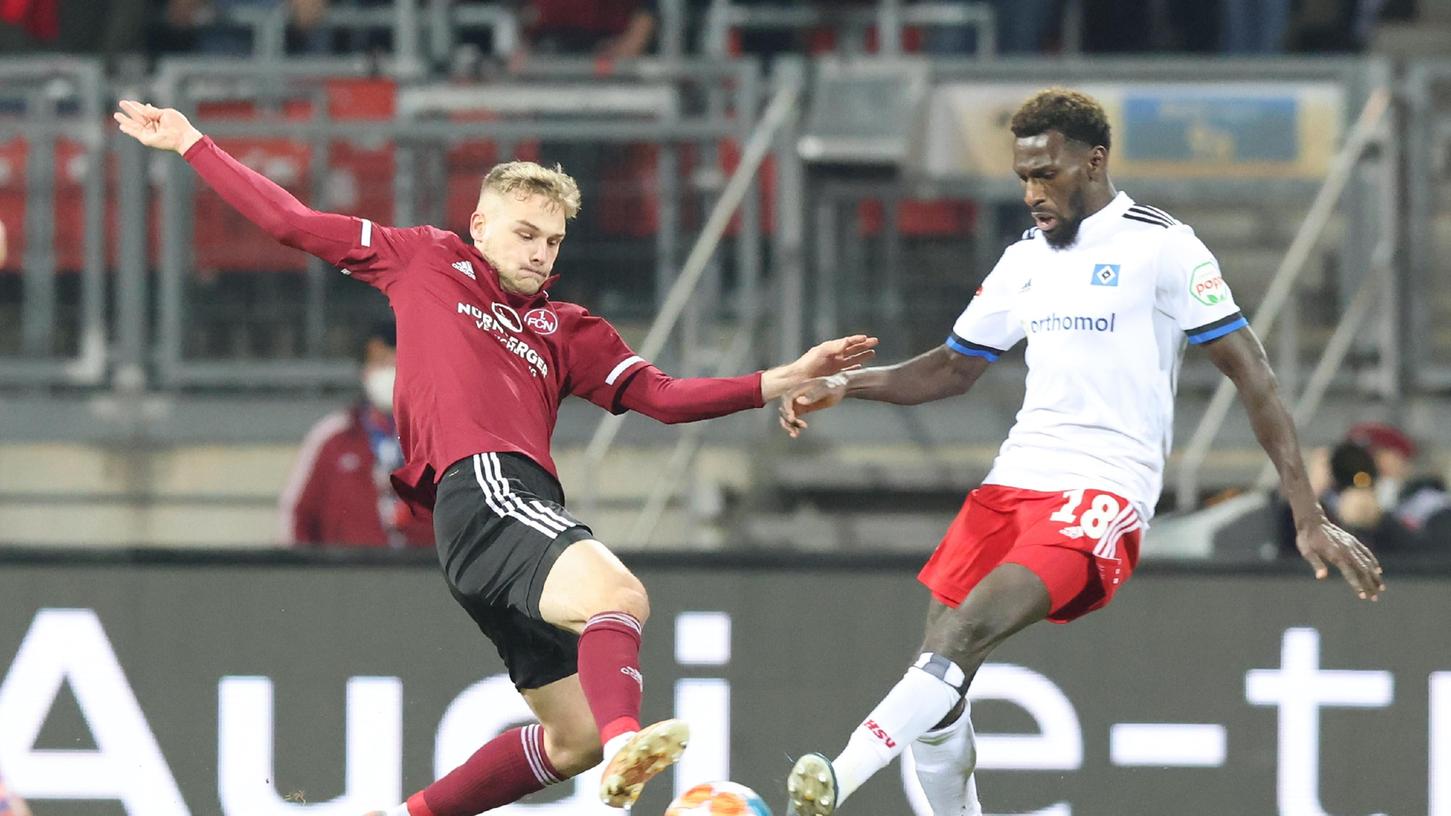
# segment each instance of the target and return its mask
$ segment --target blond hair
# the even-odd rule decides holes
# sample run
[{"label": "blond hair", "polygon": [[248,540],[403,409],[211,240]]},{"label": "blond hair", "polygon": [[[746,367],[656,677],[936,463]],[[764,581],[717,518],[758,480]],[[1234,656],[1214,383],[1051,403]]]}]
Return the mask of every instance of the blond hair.
[{"label": "blond hair", "polygon": [[577,183],[572,177],[564,173],[561,166],[557,164],[551,169],[530,161],[512,161],[495,165],[485,176],[481,189],[481,197],[491,191],[501,195],[515,195],[521,199],[534,195],[542,195],[562,210],[566,218],[575,218],[581,206],[581,197]]}]

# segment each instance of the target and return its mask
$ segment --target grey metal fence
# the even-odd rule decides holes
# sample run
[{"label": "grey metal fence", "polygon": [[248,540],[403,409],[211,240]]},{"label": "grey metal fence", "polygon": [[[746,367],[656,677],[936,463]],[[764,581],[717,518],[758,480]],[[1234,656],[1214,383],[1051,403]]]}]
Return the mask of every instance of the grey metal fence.
[{"label": "grey metal fence", "polygon": [[1443,390],[1451,387],[1451,296],[1451,209],[1451,195],[1447,191],[1451,178],[1451,59],[1419,61],[1406,67],[1403,104],[1406,138],[1405,244],[1406,292],[1416,294],[1406,299],[1406,311],[1402,313],[1402,341],[1405,347],[1404,365],[1413,382],[1423,388]]},{"label": "grey metal fence", "polygon": [[101,109],[105,79],[99,63],[80,59],[49,58],[0,61],[0,198],[13,223],[8,223],[12,257],[0,271],[0,288],[11,293],[0,302],[0,383],[41,384],[98,385],[104,376],[108,346],[105,311],[107,130]]}]

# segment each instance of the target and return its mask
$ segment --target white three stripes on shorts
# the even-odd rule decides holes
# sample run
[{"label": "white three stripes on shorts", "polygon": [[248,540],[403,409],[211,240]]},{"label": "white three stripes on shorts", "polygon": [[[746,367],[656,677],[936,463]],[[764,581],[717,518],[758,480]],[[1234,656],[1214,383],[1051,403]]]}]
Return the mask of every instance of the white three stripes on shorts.
[{"label": "white three stripes on shorts", "polygon": [[1129,505],[1124,508],[1108,525],[1093,552],[1095,556],[1110,559],[1117,558],[1117,545],[1122,536],[1140,528],[1141,523],[1133,506]]},{"label": "white three stripes on shorts", "polygon": [[473,462],[476,478],[489,508],[500,517],[515,519],[551,539],[575,525],[575,523],[537,500],[527,501],[512,491],[508,481],[504,476],[497,456],[494,452],[473,455]]}]

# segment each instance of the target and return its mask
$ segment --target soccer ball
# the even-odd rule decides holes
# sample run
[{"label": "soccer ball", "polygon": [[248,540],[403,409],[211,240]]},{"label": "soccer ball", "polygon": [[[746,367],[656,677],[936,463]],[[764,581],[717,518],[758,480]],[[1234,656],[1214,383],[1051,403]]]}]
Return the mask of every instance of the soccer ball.
[{"label": "soccer ball", "polygon": [[675,799],[666,810],[665,816],[771,816],[770,810],[760,796],[746,786],[726,781],[696,785]]}]

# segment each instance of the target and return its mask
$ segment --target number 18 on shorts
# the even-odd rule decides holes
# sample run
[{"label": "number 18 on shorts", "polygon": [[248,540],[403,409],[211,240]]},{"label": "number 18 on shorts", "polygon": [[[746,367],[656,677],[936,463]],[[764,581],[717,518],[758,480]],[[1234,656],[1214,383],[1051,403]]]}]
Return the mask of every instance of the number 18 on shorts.
[{"label": "number 18 on shorts", "polygon": [[1106,605],[1131,574],[1138,560],[1142,521],[1132,503],[1112,492],[1092,489],[1047,492],[985,484],[971,493],[919,577],[940,602],[956,608],[988,573],[1005,563],[1019,564],[1036,574],[1048,589],[1051,604],[1048,620],[1063,623]]}]

